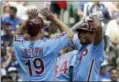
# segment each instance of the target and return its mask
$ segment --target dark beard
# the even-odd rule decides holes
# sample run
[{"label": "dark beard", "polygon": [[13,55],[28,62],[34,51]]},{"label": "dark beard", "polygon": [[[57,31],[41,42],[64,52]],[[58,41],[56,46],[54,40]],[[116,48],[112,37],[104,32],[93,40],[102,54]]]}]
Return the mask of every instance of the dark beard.
[{"label": "dark beard", "polygon": [[89,43],[79,42],[83,45],[86,45],[91,43]]}]

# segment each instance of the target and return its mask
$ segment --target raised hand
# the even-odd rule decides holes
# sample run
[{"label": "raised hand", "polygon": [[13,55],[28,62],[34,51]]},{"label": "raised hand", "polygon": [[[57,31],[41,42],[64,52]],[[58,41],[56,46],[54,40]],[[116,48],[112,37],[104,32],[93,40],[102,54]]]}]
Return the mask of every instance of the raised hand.
[{"label": "raised hand", "polygon": [[45,18],[46,16],[46,19],[51,21],[55,18],[55,14],[54,16],[53,13],[49,10],[46,8],[44,8],[40,10],[40,12]]},{"label": "raised hand", "polygon": [[28,9],[28,13],[27,11],[29,18],[30,19],[37,17],[39,13],[38,9],[30,9],[29,11]]}]

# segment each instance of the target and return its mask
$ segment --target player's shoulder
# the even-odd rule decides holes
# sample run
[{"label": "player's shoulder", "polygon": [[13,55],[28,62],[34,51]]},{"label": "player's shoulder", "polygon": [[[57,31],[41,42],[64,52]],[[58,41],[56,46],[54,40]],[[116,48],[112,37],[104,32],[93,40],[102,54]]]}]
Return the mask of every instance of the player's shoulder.
[{"label": "player's shoulder", "polygon": [[104,43],[104,39],[102,39],[98,44],[94,44],[95,48],[97,46],[101,46],[102,45],[103,47]]},{"label": "player's shoulder", "polygon": [[49,40],[48,38],[46,42],[50,44],[54,43],[53,44],[57,43],[57,41],[61,41],[59,40],[65,38],[65,35],[67,38],[67,33],[61,33],[63,34],[59,34],[55,36],[49,38]]},{"label": "player's shoulder", "polygon": [[51,39],[55,39],[60,38],[67,35],[67,33],[65,32],[62,33],[57,35],[51,38]]},{"label": "player's shoulder", "polygon": [[23,42],[24,41],[24,37],[21,35],[15,35],[14,37],[14,41],[17,42]]}]

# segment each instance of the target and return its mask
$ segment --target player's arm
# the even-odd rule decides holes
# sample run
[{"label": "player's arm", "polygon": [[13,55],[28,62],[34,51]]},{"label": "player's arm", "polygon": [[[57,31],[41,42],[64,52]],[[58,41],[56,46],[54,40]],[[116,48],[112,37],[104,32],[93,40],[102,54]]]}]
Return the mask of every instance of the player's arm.
[{"label": "player's arm", "polygon": [[18,27],[14,34],[15,35],[22,35],[26,33],[26,22],[28,21],[23,21],[19,27],[19,29]]},{"label": "player's arm", "polygon": [[93,19],[95,28],[95,33],[94,44],[97,44],[101,42],[99,41],[101,41],[103,37],[102,36],[102,26],[100,21],[96,15],[95,15],[91,17]]},{"label": "player's arm", "polygon": [[60,30],[62,32],[66,32],[67,33],[69,38],[72,40],[74,33],[70,30],[68,26],[67,26],[61,21],[57,18],[56,19],[55,15],[52,14],[48,9],[44,8],[43,10],[42,8],[40,13],[45,17],[52,22],[57,25],[57,26]]}]

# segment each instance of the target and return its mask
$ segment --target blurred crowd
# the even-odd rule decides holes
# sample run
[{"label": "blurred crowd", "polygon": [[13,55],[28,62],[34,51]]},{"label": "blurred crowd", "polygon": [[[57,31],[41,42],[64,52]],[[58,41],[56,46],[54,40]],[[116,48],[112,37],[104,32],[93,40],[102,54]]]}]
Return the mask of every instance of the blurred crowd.
[{"label": "blurred crowd", "polygon": [[[80,21],[83,16],[90,16],[93,12],[93,14],[97,14],[98,13],[100,21],[101,21],[103,28],[103,35],[105,43],[105,59],[103,63],[101,64],[100,73],[100,80],[103,81],[108,81],[119,80],[119,2],[100,2],[100,0],[96,0],[92,2],[84,1],[86,2],[80,1],[75,2],[71,1],[57,1],[41,2],[37,2],[44,4],[44,7],[46,7],[50,9],[56,16],[71,28],[73,25]],[[17,2],[2,2],[1,5],[2,10],[1,19],[1,78],[2,82],[7,80],[14,81],[22,81],[21,77],[19,75],[20,67],[15,57],[13,45],[13,36],[15,31],[20,25],[23,21],[28,19],[29,10],[33,8],[38,8],[38,6],[34,4],[30,5],[28,1],[20,1],[20,0]],[[54,24],[49,22],[45,22],[46,26],[45,28],[46,34],[45,32],[46,37],[50,38],[51,37],[57,36],[60,32]],[[64,54],[61,56],[63,57],[67,56],[67,53],[71,52],[74,54],[76,54],[75,49],[73,46],[69,46],[61,51],[60,54]]]}]

